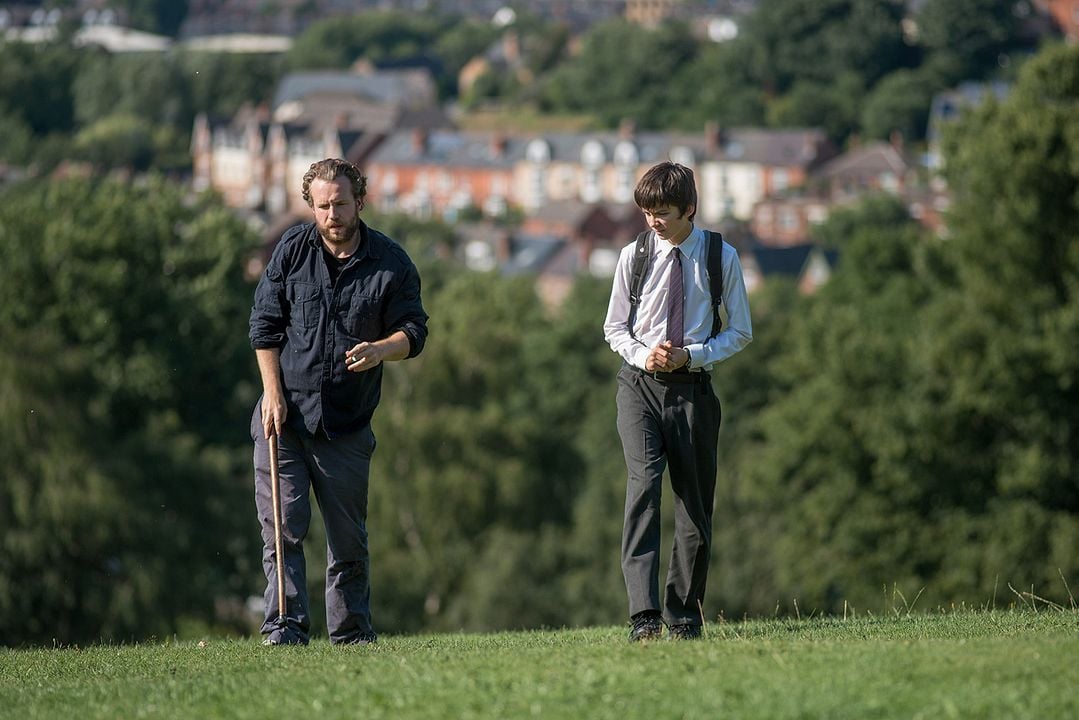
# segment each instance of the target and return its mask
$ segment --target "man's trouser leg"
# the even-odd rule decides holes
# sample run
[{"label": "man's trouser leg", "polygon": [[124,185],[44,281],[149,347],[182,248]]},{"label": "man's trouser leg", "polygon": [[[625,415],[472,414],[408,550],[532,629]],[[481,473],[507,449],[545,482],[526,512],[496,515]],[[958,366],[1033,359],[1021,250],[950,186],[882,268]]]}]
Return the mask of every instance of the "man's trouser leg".
[{"label": "man's trouser leg", "polygon": [[369,426],[350,435],[330,440],[322,437],[311,440],[311,470],[314,489],[324,521],[327,540],[327,571],[325,596],[328,628],[331,643],[344,643],[375,639],[370,610],[370,561],[366,526],[370,462],[375,446],[374,434]]},{"label": "man's trouser leg", "polygon": [[263,566],[267,581],[265,593],[265,619],[261,629],[262,634],[269,635],[279,629],[282,642],[307,642],[310,628],[305,559],[302,544],[309,528],[311,515],[310,496],[311,480],[304,457],[303,439],[287,427],[279,438],[279,472],[282,519],[281,529],[283,542],[286,610],[285,627],[281,627],[279,618],[276,567],[276,555],[268,442],[261,428],[260,411],[257,406],[252,422],[252,435],[255,441],[254,457],[256,506],[263,542]]},{"label": "man's trouser leg", "polygon": [[664,619],[669,624],[702,625],[703,606],[709,568],[717,462],[717,446],[721,415],[720,405],[710,383],[693,383],[667,407],[667,413],[673,416],[672,421],[664,424],[669,470],[674,498],[674,537],[664,599]]}]

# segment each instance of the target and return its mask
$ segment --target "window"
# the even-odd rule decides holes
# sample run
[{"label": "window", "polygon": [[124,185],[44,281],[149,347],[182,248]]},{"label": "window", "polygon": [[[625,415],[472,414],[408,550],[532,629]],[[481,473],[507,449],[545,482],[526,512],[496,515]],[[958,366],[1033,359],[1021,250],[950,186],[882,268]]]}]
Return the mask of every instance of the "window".
[{"label": "window", "polygon": [[538,139],[530,141],[526,149],[526,157],[529,162],[535,164],[546,164],[550,162],[551,158],[551,152],[550,147],[546,141]]},{"label": "window", "polygon": [[797,212],[793,208],[785,207],[779,210],[778,217],[778,225],[781,230],[788,231],[792,231],[797,229],[799,225]]},{"label": "window", "polygon": [[581,163],[587,168],[597,168],[603,165],[606,161],[606,153],[602,144],[595,140],[590,140],[583,146],[581,154]]},{"label": "window", "polygon": [[781,192],[785,190],[789,187],[789,174],[787,170],[783,169],[773,170],[772,177],[773,192]]}]

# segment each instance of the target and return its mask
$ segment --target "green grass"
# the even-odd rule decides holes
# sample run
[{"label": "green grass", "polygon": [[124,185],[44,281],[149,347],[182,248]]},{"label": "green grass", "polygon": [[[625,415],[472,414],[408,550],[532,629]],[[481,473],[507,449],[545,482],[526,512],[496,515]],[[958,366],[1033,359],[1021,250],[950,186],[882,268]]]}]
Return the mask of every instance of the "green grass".
[{"label": "green grass", "polygon": [[879,618],[752,621],[709,625],[703,642],[628,644],[624,627],[474,635],[386,636],[376,646],[339,648],[319,640],[306,647],[265,648],[255,640],[215,640],[70,649],[0,650],[0,717],[20,718],[336,718],[752,718],[1079,718],[1079,614],[1075,611],[1017,611],[953,612]]}]

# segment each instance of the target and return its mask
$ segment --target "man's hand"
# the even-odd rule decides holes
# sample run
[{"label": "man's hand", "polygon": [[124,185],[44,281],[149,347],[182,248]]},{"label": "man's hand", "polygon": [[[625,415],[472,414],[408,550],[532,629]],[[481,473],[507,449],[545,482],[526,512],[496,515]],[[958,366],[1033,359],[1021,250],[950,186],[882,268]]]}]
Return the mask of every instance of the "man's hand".
[{"label": "man's hand", "polygon": [[356,345],[346,352],[345,359],[347,369],[351,372],[363,372],[374,368],[383,362],[387,354],[384,345],[379,343],[363,342]]},{"label": "man's hand", "polygon": [[264,434],[268,440],[273,433],[279,436],[283,430],[287,412],[287,406],[280,392],[266,392],[263,397],[261,407],[261,417]]},{"label": "man's hand", "polygon": [[646,361],[645,369],[649,372],[671,372],[688,364],[690,354],[684,348],[674,347],[670,341],[665,341],[652,349]]}]

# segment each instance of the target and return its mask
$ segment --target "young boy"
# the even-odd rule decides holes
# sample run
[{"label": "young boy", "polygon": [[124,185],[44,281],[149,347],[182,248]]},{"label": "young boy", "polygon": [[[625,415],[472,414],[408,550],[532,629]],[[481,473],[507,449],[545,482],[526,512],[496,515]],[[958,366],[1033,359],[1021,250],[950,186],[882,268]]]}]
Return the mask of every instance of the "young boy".
[{"label": "young boy", "polygon": [[[700,638],[710,549],[721,407],[712,387],[710,372],[716,364],[746,347],[753,335],[744,278],[736,250],[718,238],[715,246],[722,251],[722,303],[727,319],[725,326],[713,322],[715,313],[707,268],[711,235],[694,225],[697,196],[692,170],[666,161],[650,169],[639,182],[633,196],[651,231],[642,250],[646,254],[645,275],[635,310],[631,308],[630,285],[637,243],[628,244],[620,253],[604,328],[605,340],[625,360],[618,374],[617,421],[628,472],[621,560],[632,622],[631,642],[660,638],[667,623],[671,640]],[[658,588],[661,482],[667,465],[676,505],[673,549],[662,607]]]}]

